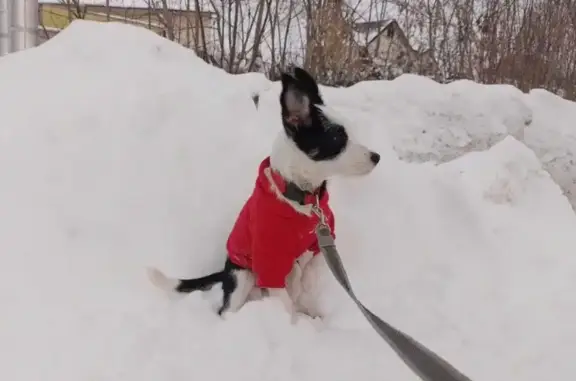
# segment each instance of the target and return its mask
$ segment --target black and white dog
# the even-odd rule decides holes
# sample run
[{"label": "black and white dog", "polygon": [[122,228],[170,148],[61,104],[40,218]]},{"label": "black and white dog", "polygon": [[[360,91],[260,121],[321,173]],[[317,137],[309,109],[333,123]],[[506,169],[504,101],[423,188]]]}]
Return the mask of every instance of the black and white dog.
[{"label": "black and white dog", "polygon": [[228,258],[223,270],[200,278],[190,279],[172,279],[153,267],[147,270],[152,283],[163,289],[185,293],[200,290],[207,290],[217,284],[221,285],[223,293],[218,313],[237,310],[248,300],[261,297],[265,293],[280,298],[291,315],[298,311],[314,317],[320,315],[309,285],[313,283],[315,274],[311,272],[313,260],[321,258],[313,230],[319,218],[313,211],[313,206],[320,207],[333,230],[334,226],[333,214],[328,204],[327,180],[333,176],[341,175],[346,176],[365,175],[371,172],[380,160],[380,155],[353,141],[347,131],[346,123],[325,105],[315,81],[304,69],[296,68],[293,74],[283,73],[280,99],[283,130],[274,144],[271,155],[262,162],[254,191],[242,209],[228,240]]}]

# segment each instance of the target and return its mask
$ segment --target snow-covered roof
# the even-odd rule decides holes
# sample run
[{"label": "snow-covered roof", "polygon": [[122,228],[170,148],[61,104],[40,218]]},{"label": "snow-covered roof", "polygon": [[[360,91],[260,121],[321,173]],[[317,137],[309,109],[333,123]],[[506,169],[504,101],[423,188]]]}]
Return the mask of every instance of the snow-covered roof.
[{"label": "snow-covered roof", "polygon": [[[164,26],[159,23],[152,20],[148,20],[144,21],[143,20],[127,18],[122,16],[115,15],[114,16],[113,14],[109,16],[112,21],[117,20],[130,23],[135,25],[139,25],[147,27],[152,26],[158,28],[164,28],[162,27]],[[107,17],[107,13],[95,12],[90,14],[105,17]]]},{"label": "snow-covered roof", "polygon": [[39,25],[38,28],[39,29],[43,31],[54,32],[59,32],[63,29],[54,27]]},{"label": "snow-covered roof", "polygon": [[394,19],[383,19],[385,20],[370,21],[356,22],[353,26],[353,37],[356,43],[360,45],[364,46],[368,44],[372,41],[381,33],[395,21]]},{"label": "snow-covered roof", "polygon": [[[162,8],[163,6],[161,0],[109,0],[109,5],[113,7],[140,8]],[[183,10],[194,9],[194,2],[185,0],[167,0],[168,7],[173,10]],[[102,6],[107,5],[105,0],[80,0],[80,3],[84,5],[100,5]],[[73,2],[69,0],[41,0],[40,3],[56,4],[54,3],[63,4],[67,4]]]}]

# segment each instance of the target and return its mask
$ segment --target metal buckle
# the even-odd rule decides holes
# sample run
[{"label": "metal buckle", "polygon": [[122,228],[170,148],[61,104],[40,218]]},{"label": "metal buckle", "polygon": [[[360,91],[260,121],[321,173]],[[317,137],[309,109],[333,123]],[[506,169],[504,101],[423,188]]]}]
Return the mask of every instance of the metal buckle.
[{"label": "metal buckle", "polygon": [[319,195],[316,195],[316,201],[314,205],[312,205],[312,210],[316,215],[319,219],[319,225],[330,228],[329,227],[326,217],[320,206],[320,199]]}]

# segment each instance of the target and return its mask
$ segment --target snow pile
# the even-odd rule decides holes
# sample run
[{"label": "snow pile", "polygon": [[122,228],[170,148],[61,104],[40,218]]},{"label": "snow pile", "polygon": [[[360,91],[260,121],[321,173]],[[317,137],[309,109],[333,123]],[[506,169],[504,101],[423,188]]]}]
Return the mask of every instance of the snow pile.
[{"label": "snow pile", "polygon": [[561,187],[576,210],[576,129],[574,128],[576,119],[576,103],[565,100],[549,92],[541,90],[533,90],[527,97],[527,102],[534,112],[534,120],[531,126],[525,130],[525,144],[533,149],[546,169]]},{"label": "snow pile", "polygon": [[[76,22],[42,47],[5,57],[0,62],[0,181],[0,303],[1,307],[0,350],[3,354],[0,379],[20,381],[103,380],[187,380],[205,378],[248,380],[416,380],[415,376],[373,332],[324,267],[319,273],[326,319],[320,328],[305,319],[291,327],[280,303],[271,299],[249,304],[223,322],[211,311],[211,293],[171,299],[150,286],[143,269],[151,264],[178,276],[196,276],[218,268],[224,259],[225,240],[232,223],[254,180],[256,169],[280,127],[273,85],[257,110],[251,100],[253,90],[267,87],[207,66],[191,52],[142,29],[122,25]],[[340,251],[358,295],[372,310],[439,353],[474,380],[541,380],[553,373],[556,380],[570,380],[576,370],[571,354],[576,341],[576,301],[572,295],[576,290],[576,220],[565,197],[528,148],[513,137],[504,138],[486,151],[464,154],[447,164],[411,163],[398,159],[395,152],[407,152],[423,145],[400,137],[400,126],[428,125],[445,119],[445,128],[438,133],[466,145],[488,146],[492,135],[518,130],[528,112],[510,88],[496,100],[466,82],[443,91],[431,84],[412,105],[401,81],[417,81],[411,76],[397,82],[386,103],[384,85],[372,93],[369,84],[325,92],[357,125],[356,135],[384,155],[378,170],[364,179],[338,179],[331,184]],[[467,106],[470,113],[458,123],[439,114],[429,120],[432,109],[455,115]],[[437,151],[421,149],[420,157],[441,157],[446,148],[435,143]],[[478,132],[468,126],[476,112]],[[382,111],[372,111],[379,101]]]},{"label": "snow pile", "polygon": [[533,90],[528,95],[509,85],[483,85],[468,81],[457,81],[447,85],[441,85],[426,78],[410,75],[405,75],[393,81],[362,82],[344,91],[335,91],[329,99],[353,109],[360,109],[379,122],[388,131],[397,155],[403,160],[417,162],[429,161],[440,163],[448,161],[472,151],[483,150],[512,135],[533,150],[543,165],[576,208],[576,132],[573,127],[576,116],[576,103],[567,101],[545,90]]}]

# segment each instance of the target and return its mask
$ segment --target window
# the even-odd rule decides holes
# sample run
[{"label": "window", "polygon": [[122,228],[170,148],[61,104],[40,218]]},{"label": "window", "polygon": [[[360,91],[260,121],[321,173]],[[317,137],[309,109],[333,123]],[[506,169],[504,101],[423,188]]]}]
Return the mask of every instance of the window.
[{"label": "window", "polygon": [[394,37],[394,28],[392,27],[390,27],[386,29],[386,36],[391,39]]}]

